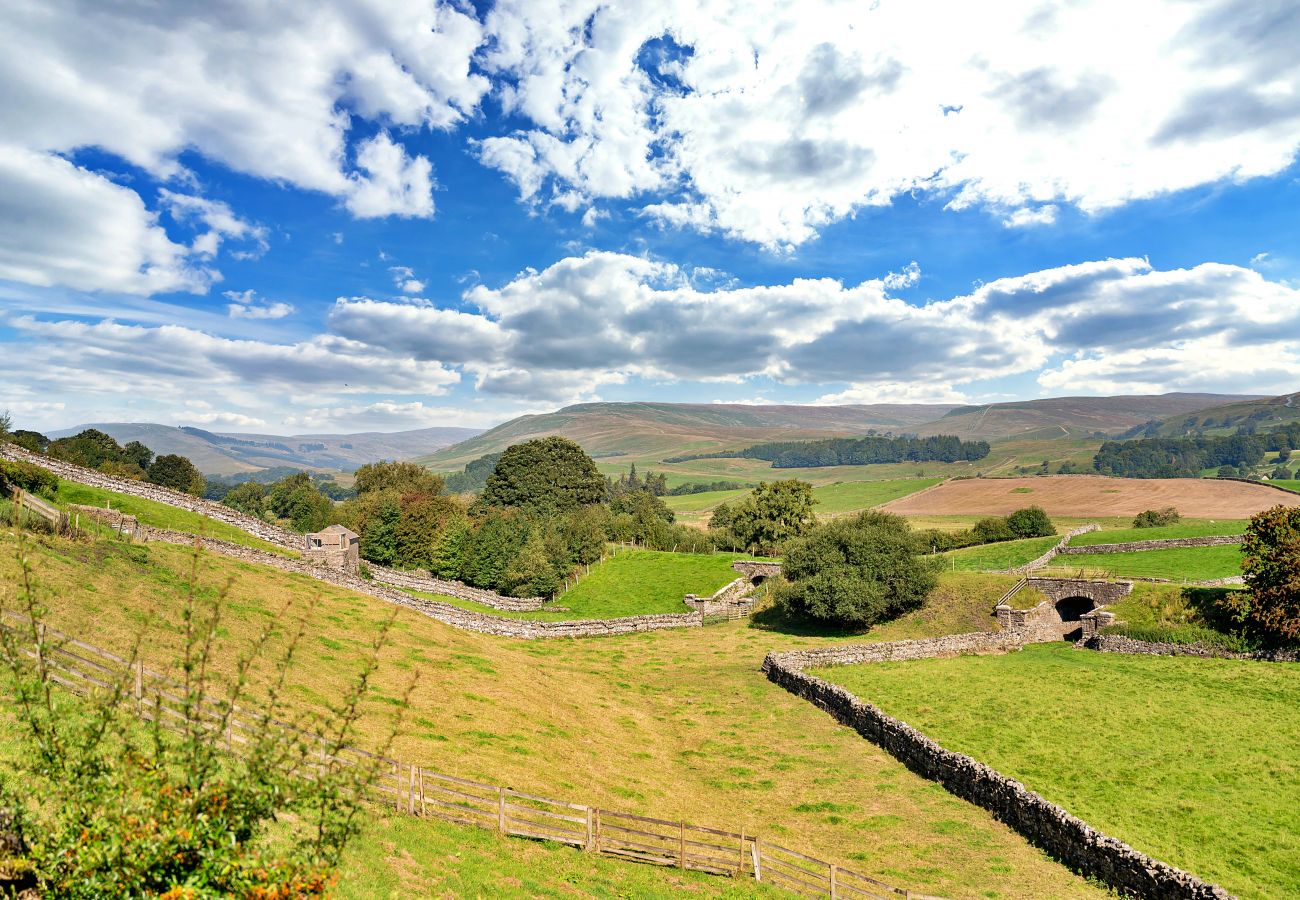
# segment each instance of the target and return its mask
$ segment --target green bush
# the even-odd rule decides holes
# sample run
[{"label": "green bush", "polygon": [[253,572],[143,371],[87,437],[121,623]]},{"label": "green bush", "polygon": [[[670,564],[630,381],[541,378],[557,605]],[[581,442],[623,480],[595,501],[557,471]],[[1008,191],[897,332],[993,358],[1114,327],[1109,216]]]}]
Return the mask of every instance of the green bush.
[{"label": "green bush", "polygon": [[153,484],[190,494],[197,497],[202,496],[205,486],[203,476],[193,464],[185,457],[172,454],[158,456],[147,470],[148,481]]},{"label": "green bush", "polygon": [[9,493],[16,487],[31,493],[45,496],[52,499],[56,495],[58,487],[58,477],[48,470],[28,462],[0,460],[0,492]]},{"label": "green bush", "polygon": [[1004,517],[987,517],[977,521],[970,531],[978,544],[983,544],[1014,540],[1018,537]]},{"label": "green bush", "polygon": [[1057,534],[1056,529],[1044,509],[1038,506],[1031,506],[1016,511],[1007,516],[1006,522],[1008,527],[1017,538],[1044,537]]},{"label": "green bush", "polygon": [[1240,621],[1263,639],[1272,643],[1300,643],[1300,508],[1279,506],[1253,516],[1242,543],[1243,570],[1247,590],[1234,593],[1229,602]]},{"label": "green bush", "polygon": [[1181,515],[1175,507],[1166,507],[1158,510],[1151,509],[1141,512],[1133,519],[1133,528],[1146,528],[1161,527],[1176,524],[1181,521]]},{"label": "green bush", "polygon": [[924,555],[905,518],[869,510],[852,519],[842,519],[817,526],[807,536],[790,541],[786,547],[783,571],[786,582],[775,591],[776,603],[789,613],[862,630],[918,607],[937,583],[938,562]]}]

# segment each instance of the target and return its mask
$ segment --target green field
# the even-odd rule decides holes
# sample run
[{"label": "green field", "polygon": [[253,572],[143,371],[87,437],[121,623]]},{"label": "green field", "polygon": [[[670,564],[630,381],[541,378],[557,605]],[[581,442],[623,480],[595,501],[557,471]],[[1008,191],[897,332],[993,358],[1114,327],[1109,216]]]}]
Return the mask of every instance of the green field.
[{"label": "green field", "polygon": [[679,514],[699,514],[712,511],[719,504],[732,502],[746,496],[750,493],[749,489],[735,489],[737,490],[714,491],[675,496],[666,496],[662,498],[668,508]]},{"label": "green field", "polygon": [[[1103,896],[1104,892],[1064,869],[985,813],[935,788],[816,709],[769,683],[758,669],[765,651],[995,628],[988,609],[1014,578],[993,576],[947,575],[923,609],[866,635],[802,633],[772,619],[587,640],[518,641],[452,629],[411,610],[400,609],[357,734],[358,744],[372,747],[413,672],[419,676],[393,755],[455,775],[638,814],[764,835],[773,841],[928,894],[957,898],[995,893],[1004,898]],[[50,623],[111,650],[124,650],[144,620],[153,620],[145,655],[150,665],[165,669],[183,640],[180,610],[189,560],[185,547],[78,542],[40,536],[29,548],[50,606]],[[304,714],[338,700],[392,606],[312,579],[218,556],[203,557],[200,595],[208,597],[234,577],[216,658],[223,672],[234,664],[238,648],[293,599],[296,613],[319,599],[287,690]],[[557,888],[524,888],[475,868],[474,849],[424,853],[421,841],[442,849],[455,838],[427,837],[412,823],[364,845],[385,851],[382,859],[348,863],[340,890],[363,897],[372,882],[415,896],[641,895],[631,874],[623,890],[584,889],[588,862],[535,874]],[[15,579],[14,538],[0,533],[0,591],[11,591]],[[523,863],[501,862],[507,876],[523,879]],[[272,653],[288,638],[281,632],[272,638]]]},{"label": "green field", "polygon": [[[847,514],[881,505],[939,483],[943,478],[898,478],[886,480],[851,480],[817,485],[813,491],[817,504],[814,511],[820,516]],[[735,501],[748,495],[749,490],[730,490],[662,498],[671,509],[685,520],[702,519],[718,505]],[[836,467],[838,473],[847,467]],[[780,473],[787,470],[771,470]]]},{"label": "green field", "polygon": [[1007,655],[836,667],[816,672],[915,726],[947,748],[969,754],[1084,819],[1097,828],[1163,860],[1218,883],[1242,897],[1296,897],[1300,891],[1300,741],[1300,665],[1105,654],[1073,650],[1067,645],[1048,643]]},{"label": "green field", "polygon": [[1061,540],[1060,536],[1048,536],[976,546],[940,554],[946,571],[1000,571],[1024,565],[1038,558]]},{"label": "green field", "polygon": [[1115,528],[1086,533],[1072,537],[1070,546],[1082,546],[1162,539],[1244,534],[1248,520],[1187,520],[1173,525],[1150,528]]},{"label": "green field", "polygon": [[1082,569],[1088,572],[1102,572],[1114,575],[1159,578],[1177,581],[1202,581],[1241,575],[1242,552],[1239,545],[1223,545],[1203,548],[1176,548],[1125,553],[1104,553],[1062,556],[1053,561],[1052,569]]},{"label": "green field", "polygon": [[1269,482],[1270,484],[1296,492],[1300,492],[1300,479],[1284,480],[1281,479]]},{"label": "green field", "polygon": [[505,611],[457,598],[411,590],[412,595],[449,603],[468,610],[516,618],[548,621],[608,618],[653,614],[690,612],[682,598],[688,593],[706,597],[740,576],[731,567],[732,560],[751,558],[742,554],[695,554],[620,549],[618,553],[591,567],[590,573],[540,611],[520,612]]},{"label": "green field", "polygon": [[231,525],[213,520],[193,512],[143,498],[92,487],[61,479],[56,500],[61,504],[76,504],[103,507],[111,504],[112,509],[134,516],[143,524],[159,528],[203,535],[258,549],[285,554],[284,549],[255,537]]}]

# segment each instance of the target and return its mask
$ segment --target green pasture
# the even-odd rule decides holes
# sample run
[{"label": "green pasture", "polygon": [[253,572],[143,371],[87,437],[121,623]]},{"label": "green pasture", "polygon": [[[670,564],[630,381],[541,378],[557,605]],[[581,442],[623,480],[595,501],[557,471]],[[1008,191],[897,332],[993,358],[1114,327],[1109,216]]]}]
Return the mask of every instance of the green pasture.
[{"label": "green pasture", "polygon": [[1135,848],[1217,883],[1243,898],[1288,898],[1300,895],[1300,719],[1300,664],[1101,654],[1048,643],[1005,655],[836,667],[816,672],[914,726],[949,749],[969,754]]},{"label": "green pasture", "polygon": [[983,545],[947,552],[940,555],[946,571],[1000,571],[1024,565],[1038,558],[1060,541],[1060,536],[1049,536]]},{"label": "green pasture", "polygon": [[1070,542],[1070,546],[1086,546],[1149,540],[1244,534],[1248,520],[1186,520],[1173,525],[1148,528],[1105,528],[1073,537]]},{"label": "green pasture", "polygon": [[1214,547],[1175,548],[1124,553],[1104,553],[1061,556],[1052,562],[1052,569],[1082,569],[1087,572],[1097,572],[1120,576],[1159,578],[1175,581],[1204,581],[1241,575],[1242,552],[1239,545],[1223,545]]},{"label": "green pasture", "polygon": [[103,507],[111,505],[112,509],[134,516],[143,524],[155,527],[211,537],[257,549],[284,554],[284,549],[255,537],[231,525],[213,520],[193,512],[143,498],[89,486],[61,479],[56,500],[62,505],[75,504]]}]

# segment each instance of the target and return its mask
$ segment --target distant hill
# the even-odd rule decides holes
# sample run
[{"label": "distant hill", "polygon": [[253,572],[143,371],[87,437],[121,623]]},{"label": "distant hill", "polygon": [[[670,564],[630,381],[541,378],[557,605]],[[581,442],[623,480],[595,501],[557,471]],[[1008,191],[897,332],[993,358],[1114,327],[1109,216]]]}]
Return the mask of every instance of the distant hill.
[{"label": "distant hill", "polygon": [[178,454],[188,457],[204,474],[231,475],[281,466],[289,466],[311,470],[335,470],[350,471],[366,463],[382,459],[407,459],[439,449],[479,434],[481,429],[438,427],[392,433],[322,434],[290,436],[215,432],[193,427],[176,427],[150,423],[93,423],[49,433],[50,438],[68,436],[93,427],[109,434],[120,443],[138,440],[159,454]]},{"label": "distant hill", "polygon": [[1204,407],[1185,414],[1181,413],[1164,418],[1158,432],[1159,436],[1172,437],[1183,436],[1198,432],[1211,435],[1233,433],[1239,428],[1253,426],[1262,431],[1300,420],[1300,391],[1269,398],[1243,400]]},{"label": "distant hill", "polygon": [[643,403],[589,403],[570,406],[553,413],[520,417],[439,452],[419,457],[419,461],[439,470],[456,470],[471,460],[528,439],[556,434],[575,440],[597,459],[616,457],[632,462],[656,462],[669,456],[743,447],[762,441],[807,439],[865,434],[867,430],[913,432],[916,425],[938,418],[953,407],[946,404],[888,404],[833,406]]},{"label": "distant hill", "polygon": [[955,407],[941,418],[911,429],[921,435],[954,434],[965,439],[982,439],[992,441],[1012,438],[1042,440],[1091,437],[1096,431],[1112,437],[1150,421],[1181,417],[1214,406],[1258,401],[1255,396],[1185,393],[1104,397],[1065,397],[974,406]]}]

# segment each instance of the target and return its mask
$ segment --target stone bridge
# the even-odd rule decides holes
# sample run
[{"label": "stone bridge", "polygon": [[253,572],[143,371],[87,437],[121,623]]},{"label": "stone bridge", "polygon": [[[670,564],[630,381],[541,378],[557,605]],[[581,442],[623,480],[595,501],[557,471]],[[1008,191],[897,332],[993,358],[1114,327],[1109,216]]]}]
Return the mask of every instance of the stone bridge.
[{"label": "stone bridge", "polygon": [[733,570],[748,578],[752,586],[757,586],[767,579],[779,575],[782,570],[781,564],[776,562],[753,560],[737,560],[732,563]]},{"label": "stone bridge", "polygon": [[[1004,630],[1021,631],[1033,634],[1039,640],[1077,640],[1096,634],[1102,626],[1114,621],[1114,614],[1102,609],[1132,593],[1132,582],[1094,579],[1031,578],[1022,581],[1000,600],[994,612]],[[1045,598],[1032,608],[1017,608],[1013,605],[1016,595],[1025,588],[1036,590]]]}]

